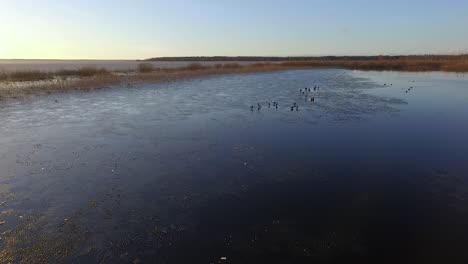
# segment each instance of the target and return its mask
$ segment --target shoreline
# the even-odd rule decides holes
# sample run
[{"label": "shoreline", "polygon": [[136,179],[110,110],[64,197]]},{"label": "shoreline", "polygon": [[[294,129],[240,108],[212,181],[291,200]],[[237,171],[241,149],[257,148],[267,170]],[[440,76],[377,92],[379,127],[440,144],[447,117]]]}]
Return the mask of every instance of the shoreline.
[{"label": "shoreline", "polygon": [[183,67],[168,69],[161,69],[145,68],[145,63],[140,64],[137,70],[124,72],[93,68],[83,68],[72,71],[63,70],[55,72],[20,72],[12,73],[18,75],[15,80],[9,80],[6,72],[0,79],[0,99],[19,98],[31,95],[45,95],[54,93],[78,90],[85,91],[107,88],[114,86],[124,85],[131,86],[135,84],[177,80],[198,77],[231,74],[240,74],[277,71],[284,70],[317,69],[337,69],[371,71],[414,72],[441,72],[468,73],[468,62],[463,60],[455,63],[424,61],[380,61],[376,60],[366,61],[296,61],[277,63],[257,63],[246,65],[240,65],[236,63],[218,64],[211,66],[205,66],[199,63],[192,63]]},{"label": "shoreline", "polygon": [[23,82],[19,81],[0,81],[0,100],[9,98],[18,99],[26,96],[37,95],[46,95],[56,93],[71,91],[88,91],[109,88],[116,86],[126,85],[130,87],[137,84],[146,83],[153,83],[167,81],[173,81],[198,77],[232,74],[243,74],[265,72],[269,72],[294,69],[272,64],[273,65],[251,66],[242,66],[230,68],[225,68],[205,67],[198,69],[170,69],[158,70],[146,73],[132,72],[123,73],[119,72],[110,72],[89,77],[85,77],[63,78],[59,77],[49,80],[27,81]]}]

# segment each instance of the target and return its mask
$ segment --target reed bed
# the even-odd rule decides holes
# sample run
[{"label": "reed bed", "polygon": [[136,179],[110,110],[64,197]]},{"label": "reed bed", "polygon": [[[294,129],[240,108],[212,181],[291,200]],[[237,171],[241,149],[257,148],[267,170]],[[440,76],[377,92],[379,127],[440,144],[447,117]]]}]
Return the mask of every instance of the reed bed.
[{"label": "reed bed", "polygon": [[54,79],[58,77],[90,77],[100,75],[111,74],[107,69],[103,68],[88,67],[84,67],[79,69],[73,70],[60,70],[55,72],[33,71],[24,71],[8,72],[4,72],[0,73],[0,81],[19,82],[37,81],[44,80],[50,80]]},{"label": "reed bed", "polygon": [[149,63],[140,63],[137,67],[137,71],[141,73],[146,73],[151,72],[155,70],[153,64]]},{"label": "reed bed", "polygon": [[220,68],[192,65],[174,69],[155,69],[143,72],[138,71],[124,72],[108,72],[105,74],[97,74],[92,76],[82,77],[76,76],[72,78],[67,73],[66,77],[57,75],[52,79],[39,80],[35,81],[0,81],[0,98],[11,98],[20,97],[33,94],[47,94],[72,90],[89,90],[105,88],[113,86],[123,86],[131,88],[136,84],[146,82],[166,81],[203,76],[236,73],[249,73],[265,71],[281,70],[285,68],[276,64],[273,64],[260,68],[249,66],[237,67],[229,66]]},{"label": "reed bed", "polygon": [[54,92],[73,90],[89,90],[121,85],[132,87],[134,83],[145,82],[153,82],[210,75],[237,73],[247,73],[304,68],[340,68],[356,70],[377,71],[436,71],[459,72],[468,72],[468,56],[460,56],[456,59],[450,58],[421,58],[417,57],[411,58],[407,57],[387,59],[365,59],[353,60],[349,59],[329,60],[324,59],[278,62],[255,63],[248,65],[242,65],[233,62],[216,64],[212,66],[206,66],[196,62],[183,67],[167,69],[154,68],[153,64],[142,62],[134,71],[118,72],[111,72],[102,68],[86,67],[75,70],[62,70],[54,72],[27,71],[6,73],[0,71],[0,98],[18,97],[30,94],[48,94]]},{"label": "reed bed", "polygon": [[453,60],[445,59],[447,60],[424,59],[412,59],[405,58],[401,59],[392,59],[370,60],[323,60],[301,61],[291,61],[280,63],[282,66],[289,67],[315,67],[342,68],[355,70],[378,71],[408,71],[412,72],[435,71],[460,72],[468,72],[468,59]]}]

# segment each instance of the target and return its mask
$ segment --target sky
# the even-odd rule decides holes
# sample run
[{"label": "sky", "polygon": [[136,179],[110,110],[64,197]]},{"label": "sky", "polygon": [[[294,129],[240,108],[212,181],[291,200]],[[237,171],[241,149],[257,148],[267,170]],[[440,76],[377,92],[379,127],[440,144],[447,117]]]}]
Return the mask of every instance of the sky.
[{"label": "sky", "polygon": [[361,55],[449,54],[468,53],[468,0],[392,0],[212,0],[40,0],[0,0],[0,59],[140,59],[162,56],[284,56]]}]

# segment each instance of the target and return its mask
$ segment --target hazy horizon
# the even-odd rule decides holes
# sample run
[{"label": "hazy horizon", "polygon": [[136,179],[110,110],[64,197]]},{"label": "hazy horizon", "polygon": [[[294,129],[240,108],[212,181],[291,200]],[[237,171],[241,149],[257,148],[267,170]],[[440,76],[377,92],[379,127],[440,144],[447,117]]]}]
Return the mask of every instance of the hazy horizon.
[{"label": "hazy horizon", "polygon": [[106,1],[75,0],[69,1],[47,0],[39,2],[28,0],[0,2],[0,37],[0,59],[95,60],[138,60],[155,57],[206,56],[337,56],[460,54],[468,52],[468,15],[468,1],[391,1],[310,1],[300,0],[291,2],[258,0],[254,1],[204,1],[198,2],[178,0],[174,1]]},{"label": "hazy horizon", "polygon": [[389,56],[387,57],[396,56],[464,56],[468,55],[468,53],[455,53],[451,54],[447,53],[444,54],[441,53],[437,54],[381,54],[359,55],[332,55],[334,54],[327,55],[299,55],[271,56],[261,56],[249,55],[235,56],[237,55],[229,56],[217,55],[207,56],[203,55],[181,56],[157,56],[145,58],[125,59],[115,59],[111,58],[107,59],[100,59],[86,58],[82,59],[66,58],[61,59],[53,58],[48,58],[44,59],[38,58],[33,59],[23,58],[0,58],[0,62],[16,61],[17,62],[27,62],[54,61],[58,61],[56,62],[65,61],[69,62],[74,61],[84,61],[82,62],[91,61],[89,62],[98,61],[117,61],[115,62],[123,61],[121,62],[130,61],[142,61],[157,58],[189,58],[204,57],[208,58],[221,57],[225,57],[232,58],[239,57],[280,58],[308,57],[312,58],[331,57],[343,57],[347,56],[352,57],[366,57]]}]

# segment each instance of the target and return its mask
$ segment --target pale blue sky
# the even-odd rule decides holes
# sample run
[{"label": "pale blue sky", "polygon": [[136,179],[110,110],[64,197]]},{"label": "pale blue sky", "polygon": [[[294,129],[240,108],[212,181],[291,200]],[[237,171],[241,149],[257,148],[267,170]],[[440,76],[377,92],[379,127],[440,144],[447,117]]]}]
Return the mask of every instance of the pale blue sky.
[{"label": "pale blue sky", "polygon": [[242,55],[271,56],[322,55],[368,55],[391,54],[454,53],[468,52],[468,0],[462,0],[413,0],[375,1],[367,0],[233,0],[173,0],[169,1],[131,0],[67,0],[0,0],[0,58],[116,59],[141,59],[155,56]]}]

